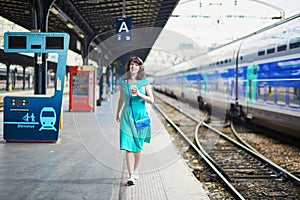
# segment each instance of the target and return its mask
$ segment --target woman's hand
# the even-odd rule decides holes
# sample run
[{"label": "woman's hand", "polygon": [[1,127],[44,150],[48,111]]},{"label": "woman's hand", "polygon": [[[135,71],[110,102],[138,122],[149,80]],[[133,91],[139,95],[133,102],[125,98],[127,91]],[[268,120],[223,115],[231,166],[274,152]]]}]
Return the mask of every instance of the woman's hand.
[{"label": "woman's hand", "polygon": [[120,120],[119,115],[116,116],[116,120],[119,124]]},{"label": "woman's hand", "polygon": [[134,96],[138,96],[139,89],[138,91],[138,89],[135,85],[131,85],[130,87],[131,95]]},{"label": "woman's hand", "polygon": [[135,93],[136,95],[140,97],[142,94],[142,92],[141,94],[138,88],[136,88]]},{"label": "woman's hand", "polygon": [[118,105],[116,117],[116,120],[119,124],[120,120],[120,116],[121,110],[123,106],[124,101],[123,96],[123,87],[120,87],[120,94],[118,102]]}]

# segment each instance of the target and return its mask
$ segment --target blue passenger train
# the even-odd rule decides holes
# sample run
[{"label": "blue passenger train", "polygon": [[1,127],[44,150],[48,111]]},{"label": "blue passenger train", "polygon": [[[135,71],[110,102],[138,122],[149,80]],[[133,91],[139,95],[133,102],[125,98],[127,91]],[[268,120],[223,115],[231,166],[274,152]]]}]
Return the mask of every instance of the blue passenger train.
[{"label": "blue passenger train", "polygon": [[[194,101],[198,103],[200,107],[204,107],[210,110],[215,109],[222,109],[226,111],[226,114],[231,114],[245,121],[270,128],[287,134],[295,137],[300,138],[300,14],[299,14],[248,35],[240,39],[222,46],[196,58],[188,63],[182,63],[174,68],[179,70],[175,73],[157,76],[154,81],[154,89],[167,93],[192,102]],[[197,63],[192,66],[189,63]]]}]

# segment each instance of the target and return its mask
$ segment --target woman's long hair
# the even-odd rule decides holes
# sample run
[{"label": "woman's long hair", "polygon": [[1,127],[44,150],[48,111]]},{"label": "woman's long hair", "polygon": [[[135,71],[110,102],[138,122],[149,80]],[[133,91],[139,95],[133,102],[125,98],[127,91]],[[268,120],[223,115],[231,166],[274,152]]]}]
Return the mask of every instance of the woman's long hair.
[{"label": "woman's long hair", "polygon": [[132,57],[127,63],[125,67],[126,67],[126,72],[124,76],[124,78],[125,80],[131,78],[131,75],[129,71],[130,71],[130,65],[132,62],[138,65],[139,65],[139,70],[137,74],[137,80],[140,80],[146,77],[145,69],[144,68],[144,64],[141,58],[137,57]]}]

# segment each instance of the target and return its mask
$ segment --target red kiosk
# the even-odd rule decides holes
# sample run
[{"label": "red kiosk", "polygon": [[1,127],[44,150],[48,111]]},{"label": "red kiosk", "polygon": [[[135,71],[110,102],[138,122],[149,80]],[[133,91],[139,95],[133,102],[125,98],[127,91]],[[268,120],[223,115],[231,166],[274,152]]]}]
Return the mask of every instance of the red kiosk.
[{"label": "red kiosk", "polygon": [[71,66],[70,69],[70,94],[69,111],[94,111],[95,107],[95,68],[92,66]]}]

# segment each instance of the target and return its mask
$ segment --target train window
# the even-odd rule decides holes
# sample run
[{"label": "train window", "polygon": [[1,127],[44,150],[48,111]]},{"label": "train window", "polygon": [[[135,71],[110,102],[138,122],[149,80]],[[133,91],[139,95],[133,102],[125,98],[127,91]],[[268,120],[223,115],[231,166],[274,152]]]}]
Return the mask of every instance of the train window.
[{"label": "train window", "polygon": [[272,48],[268,48],[267,50],[267,54],[270,54],[275,52],[275,48],[273,46]]},{"label": "train window", "polygon": [[256,65],[253,69],[253,74],[256,75],[257,74],[257,70],[258,70]]},{"label": "train window", "polygon": [[277,93],[277,104],[280,105],[286,105],[286,88],[284,87],[279,87],[276,89]]},{"label": "train window", "polygon": [[274,103],[274,87],[270,86],[268,88],[267,99],[267,103]]},{"label": "train window", "polygon": [[16,77],[17,81],[22,81],[23,79],[23,75],[21,74],[17,74]]},{"label": "train window", "polygon": [[4,75],[4,73],[0,73],[0,80],[6,80],[7,76],[6,75],[6,71]]},{"label": "train window", "polygon": [[266,49],[267,53],[268,54],[275,53],[275,49],[276,45],[274,44],[269,45],[267,47],[267,51]]},{"label": "train window", "polygon": [[258,56],[262,56],[265,55],[265,50],[262,50],[258,51]]},{"label": "train window", "polygon": [[43,111],[42,113],[42,117],[55,117],[55,113],[52,111]]},{"label": "train window", "polygon": [[264,92],[265,94],[264,90],[264,86],[259,86],[258,89],[258,95],[257,100],[261,102],[264,102]]},{"label": "train window", "polygon": [[296,107],[298,107],[299,109],[300,105],[300,89],[296,87],[290,87],[289,90],[289,106]]},{"label": "train window", "polygon": [[300,37],[299,37],[292,39],[290,42],[289,47],[290,49],[299,48],[300,46]]},{"label": "train window", "polygon": [[287,45],[285,44],[283,45],[279,45],[277,48],[277,52],[284,51],[287,49]]}]

